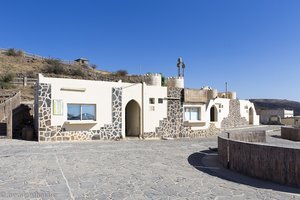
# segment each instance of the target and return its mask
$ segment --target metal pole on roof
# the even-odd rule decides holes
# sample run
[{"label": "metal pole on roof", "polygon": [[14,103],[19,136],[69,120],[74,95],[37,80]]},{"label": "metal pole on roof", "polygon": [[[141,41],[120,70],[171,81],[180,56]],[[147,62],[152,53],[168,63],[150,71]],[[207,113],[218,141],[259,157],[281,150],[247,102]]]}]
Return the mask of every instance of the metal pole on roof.
[{"label": "metal pole on roof", "polygon": [[228,83],[226,81],[225,83],[225,95],[226,93],[225,97],[228,98],[228,94],[227,96],[228,90],[227,92],[228,87]]}]

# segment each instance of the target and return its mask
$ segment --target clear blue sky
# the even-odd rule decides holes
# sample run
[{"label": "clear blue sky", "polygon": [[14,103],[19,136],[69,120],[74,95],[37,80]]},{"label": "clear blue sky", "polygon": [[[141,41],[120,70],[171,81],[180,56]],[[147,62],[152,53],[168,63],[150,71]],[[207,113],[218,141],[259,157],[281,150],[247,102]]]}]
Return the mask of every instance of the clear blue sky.
[{"label": "clear blue sky", "polygon": [[185,79],[186,87],[199,88],[206,85],[216,88],[220,91],[224,90],[226,80],[229,85],[229,89],[237,92],[239,98],[281,98],[300,101],[300,0],[294,0],[190,0],[186,1],[168,0],[91,0],[87,1],[65,0],[16,0],[12,1],[1,1],[0,12],[0,48],[16,48],[41,55],[70,60],[80,57],[86,57],[100,69],[115,71],[119,69],[125,69],[131,74],[136,74],[150,72],[161,72],[167,76],[173,76],[177,74],[176,64],[178,56],[182,56],[186,64],[186,74]]}]

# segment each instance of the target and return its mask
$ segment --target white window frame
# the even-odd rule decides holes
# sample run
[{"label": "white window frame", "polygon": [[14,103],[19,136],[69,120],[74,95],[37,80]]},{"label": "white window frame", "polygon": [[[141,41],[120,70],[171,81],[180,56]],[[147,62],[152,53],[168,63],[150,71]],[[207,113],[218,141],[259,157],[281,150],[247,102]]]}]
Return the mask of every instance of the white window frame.
[{"label": "white window frame", "polygon": [[[68,121],[96,121],[97,119],[97,108],[96,104],[80,103],[67,103],[67,119]],[[93,120],[89,119],[88,120],[84,119],[82,119],[82,107],[84,106],[88,106],[86,105],[90,106],[94,106],[95,110],[95,116]],[[68,117],[68,106],[70,105],[79,105],[80,107],[80,119],[71,119],[69,120]]]},{"label": "white window frame", "polygon": [[[193,122],[197,122],[201,121],[201,110],[202,110],[200,106],[184,106],[184,110],[183,115],[184,121]],[[196,120],[191,120],[191,113],[190,111],[190,115],[189,119],[186,119],[186,109],[193,109],[191,108],[195,108],[199,111],[197,112],[198,114],[198,119]]]}]

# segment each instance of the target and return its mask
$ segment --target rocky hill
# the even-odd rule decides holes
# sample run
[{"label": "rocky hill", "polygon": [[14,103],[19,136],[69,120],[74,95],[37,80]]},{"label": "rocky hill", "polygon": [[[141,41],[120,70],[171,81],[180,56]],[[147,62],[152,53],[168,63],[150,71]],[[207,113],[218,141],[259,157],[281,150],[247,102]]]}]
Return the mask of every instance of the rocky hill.
[{"label": "rocky hill", "polygon": [[295,116],[299,116],[300,114],[300,102],[292,101],[284,99],[250,99],[251,102],[253,102],[256,108],[256,109],[260,110],[269,109],[287,109],[294,110],[294,114]]},{"label": "rocky hill", "polygon": [[38,73],[50,74],[53,76],[57,75],[58,76],[78,77],[96,79],[98,75],[109,75],[113,73],[105,71],[96,69],[96,65],[82,65],[79,63],[72,61],[65,61],[58,59],[51,58],[47,58],[40,56],[28,54],[21,50],[9,49],[5,50],[1,49],[0,52],[0,74],[10,73],[17,76],[21,76],[36,77]]},{"label": "rocky hill", "polygon": [[141,77],[134,75],[128,76],[126,70],[120,70],[116,72],[110,72],[97,69],[96,65],[81,64],[77,62],[60,60],[61,59],[47,58],[27,53],[21,50],[9,49],[0,49],[0,91],[11,90],[22,90],[22,99],[26,101],[33,101],[33,86],[23,87],[17,87],[12,84],[17,77],[21,78],[25,77],[33,78],[37,78],[38,73],[42,73],[44,75],[48,77],[57,77],[66,78],[83,79],[92,80],[113,81],[117,81],[121,80],[125,82],[130,82],[135,83],[141,81]]}]

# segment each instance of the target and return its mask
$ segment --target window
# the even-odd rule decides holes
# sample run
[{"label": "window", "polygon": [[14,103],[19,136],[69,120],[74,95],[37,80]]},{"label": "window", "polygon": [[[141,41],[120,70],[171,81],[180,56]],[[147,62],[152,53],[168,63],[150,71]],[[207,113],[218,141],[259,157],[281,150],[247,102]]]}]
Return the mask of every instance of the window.
[{"label": "window", "polygon": [[68,114],[67,119],[70,120],[96,120],[96,105],[92,104],[68,104],[67,107],[68,111],[67,112]]},{"label": "window", "polygon": [[155,104],[155,98],[149,98],[149,104]]},{"label": "window", "polygon": [[161,104],[163,103],[163,98],[158,98],[158,103]]},{"label": "window", "polygon": [[185,107],[184,111],[184,115],[185,121],[199,121],[200,119],[200,108],[198,107]]}]

